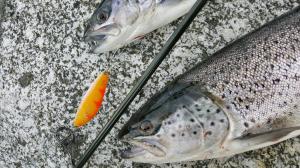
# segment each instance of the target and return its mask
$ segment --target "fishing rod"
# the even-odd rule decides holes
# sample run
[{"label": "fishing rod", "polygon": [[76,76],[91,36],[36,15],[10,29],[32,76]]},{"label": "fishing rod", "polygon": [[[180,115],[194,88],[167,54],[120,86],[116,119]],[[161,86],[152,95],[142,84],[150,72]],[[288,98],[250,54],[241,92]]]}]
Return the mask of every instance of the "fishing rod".
[{"label": "fishing rod", "polygon": [[162,62],[170,52],[186,30],[201,10],[204,7],[208,0],[197,0],[196,2],[190,11],[185,17],[163,47],[160,52],[153,60],[142,76],[138,81],[124,100],[120,105],[115,112],[112,117],[103,128],[96,138],[83,155],[80,159],[78,163],[75,167],[78,168],[82,168],[92,155],[114,126],[129,106],[131,103],[141,90]]}]

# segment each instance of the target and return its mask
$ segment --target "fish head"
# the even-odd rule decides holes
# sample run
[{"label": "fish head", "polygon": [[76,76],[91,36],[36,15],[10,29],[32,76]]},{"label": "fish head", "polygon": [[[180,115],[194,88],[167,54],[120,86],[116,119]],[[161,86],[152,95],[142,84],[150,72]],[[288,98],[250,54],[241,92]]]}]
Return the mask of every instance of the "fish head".
[{"label": "fish head", "polygon": [[98,43],[96,48],[94,51],[95,53],[99,53],[113,50],[119,48],[126,43],[127,38],[128,38],[134,29],[134,26],[133,26],[139,15],[139,6],[131,0],[126,1],[118,0],[104,0],[96,10],[92,16],[89,22],[86,30],[84,36],[85,41],[95,41]]},{"label": "fish head", "polygon": [[220,126],[209,130],[210,132],[214,131],[214,135],[221,137],[215,137],[212,135],[207,135],[208,128],[204,128],[207,121],[199,119],[195,105],[212,110],[218,109],[217,105],[211,105],[212,102],[210,101],[201,94],[193,89],[193,86],[176,84],[166,88],[165,90],[151,99],[135,113],[123,128],[119,134],[119,138],[127,143],[131,144],[131,148],[121,151],[121,157],[127,159],[137,162],[150,163],[163,163],[176,162],[195,159],[195,157],[200,158],[205,158],[207,154],[207,150],[212,146],[221,140],[224,136],[224,127]]}]

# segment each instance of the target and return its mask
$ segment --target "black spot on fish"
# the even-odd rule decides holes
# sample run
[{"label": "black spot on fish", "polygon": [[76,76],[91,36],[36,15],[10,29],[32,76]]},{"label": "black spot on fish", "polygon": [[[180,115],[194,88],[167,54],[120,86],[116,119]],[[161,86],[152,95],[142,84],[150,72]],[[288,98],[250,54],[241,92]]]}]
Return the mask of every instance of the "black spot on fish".
[{"label": "black spot on fish", "polygon": [[220,113],[220,111],[222,110],[218,109],[217,108],[216,113]]},{"label": "black spot on fish", "polygon": [[224,123],[224,119],[220,119],[220,122],[223,123]]},{"label": "black spot on fish", "polygon": [[197,131],[193,131],[193,134],[196,135],[197,133]]},{"label": "black spot on fish", "polygon": [[170,125],[171,125],[171,121],[166,122]]},{"label": "black spot on fish", "polygon": [[278,40],[274,40],[273,42],[274,44],[278,44],[279,43]]},{"label": "black spot on fish", "polygon": [[203,109],[198,108],[195,110],[200,111]]},{"label": "black spot on fish", "polygon": [[238,99],[238,102],[242,103],[243,101],[241,98],[241,97],[236,98]]},{"label": "black spot on fish", "polygon": [[195,122],[195,121],[192,117],[190,120],[191,122]]},{"label": "black spot on fish", "polygon": [[280,81],[280,79],[275,79],[274,81],[273,79],[273,84],[278,84]]},{"label": "black spot on fish", "polygon": [[183,133],[180,135],[183,137],[186,135]]},{"label": "black spot on fish", "polygon": [[209,111],[211,110],[207,109],[207,113],[211,112]]},{"label": "black spot on fish", "polygon": [[204,136],[211,135],[212,135],[212,132],[211,131],[207,131]]},{"label": "black spot on fish", "polygon": [[248,128],[249,126],[250,125],[246,122],[245,121],[244,126]]},{"label": "black spot on fish", "polygon": [[175,115],[178,117],[180,117],[180,114]]},{"label": "black spot on fish", "polygon": [[288,79],[288,76],[286,75],[281,75],[286,79]]},{"label": "black spot on fish", "polygon": [[213,122],[211,122],[210,125],[213,126],[216,124]]},{"label": "black spot on fish", "polygon": [[176,135],[174,133],[170,135],[173,137],[173,139]]}]

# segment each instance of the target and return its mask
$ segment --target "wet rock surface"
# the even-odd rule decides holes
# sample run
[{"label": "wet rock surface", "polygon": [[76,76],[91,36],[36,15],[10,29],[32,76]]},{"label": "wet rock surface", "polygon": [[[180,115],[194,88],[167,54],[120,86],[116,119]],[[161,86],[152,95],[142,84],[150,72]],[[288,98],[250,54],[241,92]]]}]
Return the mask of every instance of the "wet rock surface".
[{"label": "wet rock surface", "polygon": [[[2,26],[3,31],[0,50],[0,167],[71,167],[71,159],[69,154],[58,145],[55,136],[57,129],[63,126],[72,128],[71,124],[81,97],[95,77],[103,70],[110,69],[111,79],[103,107],[97,117],[85,127],[75,131],[79,134],[85,136],[84,143],[79,146],[76,155],[82,154],[130,90],[175,28],[177,22],[160,29],[149,35],[140,41],[119,50],[115,53],[110,53],[97,55],[89,53],[91,46],[82,41],[85,24],[95,8],[98,1],[92,1],[82,0],[78,1],[62,0],[42,1],[20,0],[11,0],[6,2]],[[161,88],[169,81],[220,49],[233,40],[259,27],[265,23],[299,5],[299,0],[275,0],[271,1],[245,0],[232,1],[222,0],[214,0],[208,4],[176,46],[172,53],[162,64],[143,90],[130,107],[131,113],[135,112],[147,99]],[[93,167],[201,167],[300,167],[300,137],[294,138],[273,146],[223,159],[215,159],[211,160],[158,165],[141,164],[123,160],[118,155],[118,150],[124,148],[123,144],[115,139],[118,131],[131,115],[125,114],[93,156],[87,165]],[[0,9],[2,4],[3,0],[0,0]]]}]

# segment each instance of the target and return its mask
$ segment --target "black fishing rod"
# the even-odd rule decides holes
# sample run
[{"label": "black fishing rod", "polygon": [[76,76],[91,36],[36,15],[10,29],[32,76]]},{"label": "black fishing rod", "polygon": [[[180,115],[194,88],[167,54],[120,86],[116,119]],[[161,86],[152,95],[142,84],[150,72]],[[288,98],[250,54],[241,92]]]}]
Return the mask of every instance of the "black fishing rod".
[{"label": "black fishing rod", "polygon": [[100,144],[111,130],[118,121],[122,115],[124,113],[131,103],[141,90],[161,63],[170,52],[174,46],[189,26],[203,7],[204,7],[208,0],[198,0],[194,5],[190,11],[184,18],[177,28],[168,40],[160,52],[153,60],[142,76],[127,96],[117,109],[110,120],[103,128],[92,144],[89,147],[81,158],[75,168],[82,168],[92,155]]}]

